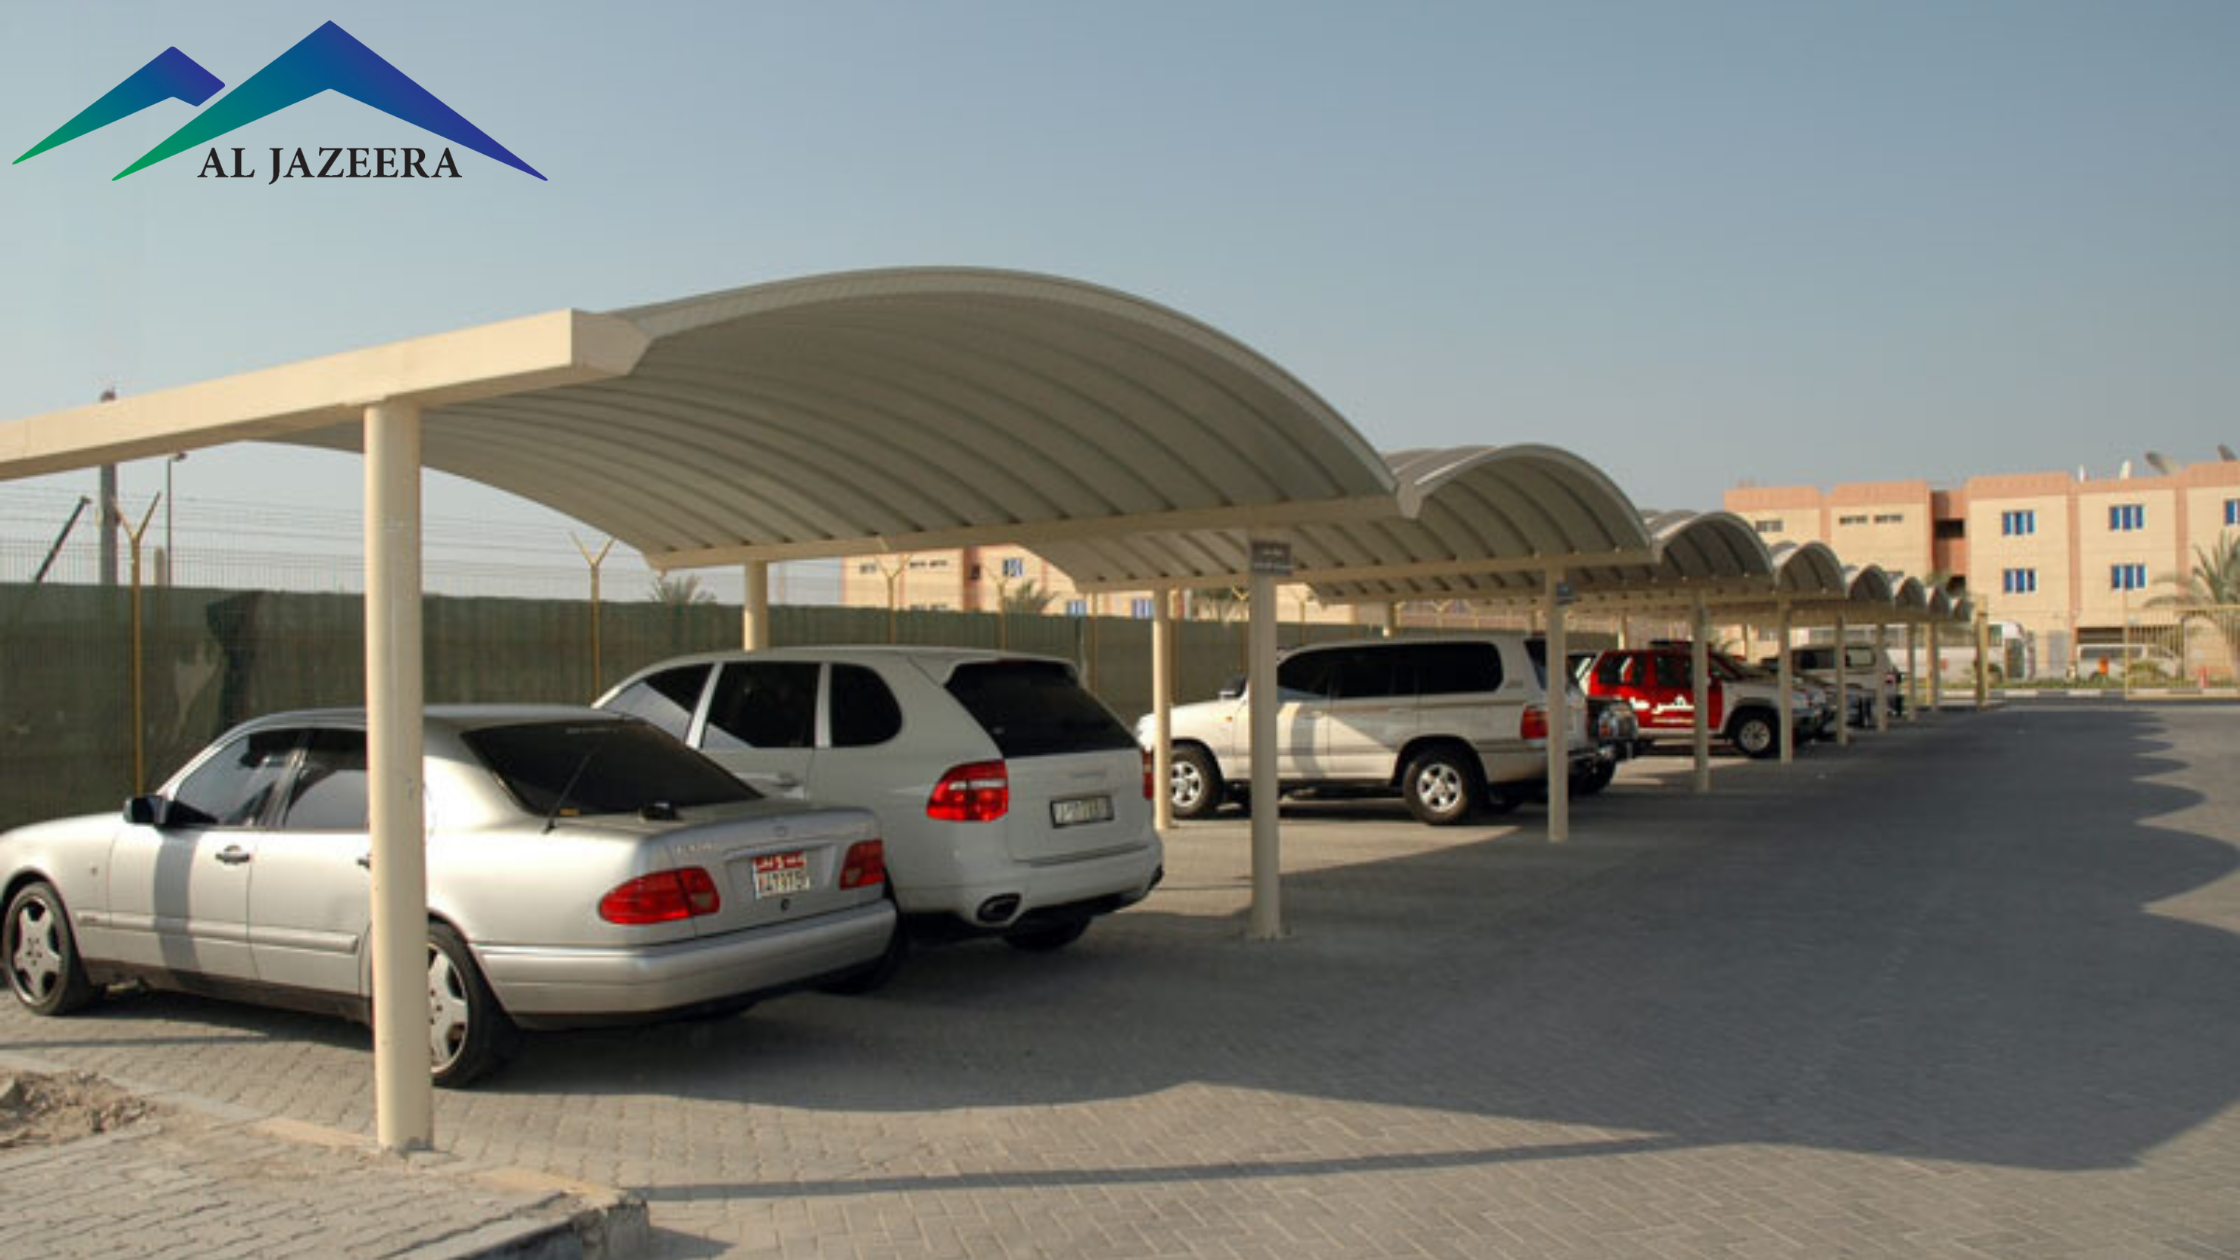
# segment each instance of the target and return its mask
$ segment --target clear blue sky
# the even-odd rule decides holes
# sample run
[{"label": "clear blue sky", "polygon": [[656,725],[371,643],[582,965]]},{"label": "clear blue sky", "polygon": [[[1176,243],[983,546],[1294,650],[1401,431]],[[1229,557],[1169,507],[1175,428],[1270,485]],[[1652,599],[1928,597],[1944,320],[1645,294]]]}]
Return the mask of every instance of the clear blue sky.
[{"label": "clear blue sky", "polygon": [[[1160,4],[374,2],[204,4],[14,0],[0,8],[0,136],[11,159],[169,43],[235,84],[330,16],[548,174],[542,184],[468,153],[459,182],[219,184],[187,154],[116,184],[107,179],[191,115],[173,102],[0,174],[0,419],[85,402],[107,381],[133,392],[551,307],[596,309],[824,270],[922,262],[1056,271],[1140,293],[1220,326],[1293,369],[1381,446],[1544,440],[1600,461],[1645,506],[1709,506],[1735,481],[1821,481],[2113,464],[2150,446],[2193,459],[2240,440],[2240,5],[2230,3]],[[249,447],[184,464],[182,493],[336,506],[356,502],[355,461]],[[235,133],[248,146],[425,144],[425,134],[331,93]],[[458,486],[441,486],[430,510],[549,519]]]}]

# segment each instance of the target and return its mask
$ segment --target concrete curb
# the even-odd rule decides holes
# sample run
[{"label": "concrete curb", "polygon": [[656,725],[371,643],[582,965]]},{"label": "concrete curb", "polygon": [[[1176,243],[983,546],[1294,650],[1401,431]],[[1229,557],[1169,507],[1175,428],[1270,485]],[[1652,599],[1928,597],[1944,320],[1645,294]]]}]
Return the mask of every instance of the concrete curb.
[{"label": "concrete curb", "polygon": [[[496,1192],[533,1199],[528,1210],[552,1208],[554,1215],[497,1220],[470,1231],[395,1253],[396,1260],[628,1260],[643,1253],[651,1243],[651,1229],[644,1200],[622,1190],[515,1166],[458,1170]],[[279,1115],[260,1112],[193,1093],[133,1079],[93,1073],[148,1102],[196,1114],[225,1125],[243,1128],[276,1141],[381,1156],[364,1136]],[[82,1072],[71,1065],[9,1051],[0,1051],[0,1071],[29,1072],[51,1075]],[[440,1150],[394,1157],[403,1169],[427,1170],[464,1162]],[[69,1145],[74,1148],[125,1139],[129,1127]]]}]

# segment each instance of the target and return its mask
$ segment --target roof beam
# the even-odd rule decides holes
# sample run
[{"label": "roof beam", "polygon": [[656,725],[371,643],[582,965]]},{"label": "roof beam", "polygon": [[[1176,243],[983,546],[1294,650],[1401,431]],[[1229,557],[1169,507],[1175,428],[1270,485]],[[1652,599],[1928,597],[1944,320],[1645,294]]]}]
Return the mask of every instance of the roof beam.
[{"label": "roof beam", "polygon": [[[1284,580],[1286,584],[1321,584],[1451,578],[1518,573],[1540,573],[1548,570],[1649,563],[1653,557],[1642,551],[1613,552],[1467,560],[1453,559],[1352,566],[1319,567],[1301,566]],[[1079,583],[1077,589],[1089,593],[1199,586],[1244,586],[1251,575],[1240,571],[1157,578],[1118,578]],[[1375,603],[1422,598],[1471,598],[1467,592],[1410,594],[1400,593],[1340,597],[1316,601],[1328,604]],[[1383,517],[1392,515],[1392,500],[1381,501]]]},{"label": "roof beam", "polygon": [[634,325],[613,316],[562,310],[359,350],[43,415],[0,426],[0,481],[206,448],[238,440],[265,439],[359,420],[366,405],[386,400],[412,398],[425,410],[467,401],[624,375],[634,367],[649,341]]}]

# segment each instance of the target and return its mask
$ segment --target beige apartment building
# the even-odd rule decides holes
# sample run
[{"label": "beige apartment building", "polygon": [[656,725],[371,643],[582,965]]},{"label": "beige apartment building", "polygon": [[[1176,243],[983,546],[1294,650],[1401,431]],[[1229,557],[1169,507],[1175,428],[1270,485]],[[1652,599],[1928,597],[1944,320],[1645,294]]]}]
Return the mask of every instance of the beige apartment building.
[{"label": "beige apartment building", "polygon": [[[846,606],[991,613],[1003,607],[1006,596],[1029,588],[1049,597],[1041,612],[1051,615],[1151,618],[1155,610],[1149,591],[1086,593],[1077,590],[1068,576],[1023,547],[993,546],[858,558],[843,560],[841,599]],[[1376,620],[1383,610],[1319,604],[1304,585],[1278,587],[1278,616],[1281,621],[1350,624]],[[1220,607],[1186,595],[1183,615],[1212,619],[1239,614],[1236,606]]]},{"label": "beige apartment building", "polygon": [[1724,506],[1752,523],[1767,543],[1824,541],[1849,564],[1875,563],[1896,574],[1921,577],[1940,572],[1956,579],[1994,621],[2014,623],[2034,639],[2037,672],[2057,675],[2077,665],[2079,647],[2123,642],[2125,623],[2158,595],[2170,593],[2194,570],[2196,548],[2215,548],[2227,532],[2240,532],[2240,461],[2198,463],[2168,474],[2097,479],[2060,472],[1970,477],[1959,489],[1937,490],[1924,481],[1847,483],[1823,491],[1813,487],[1744,487],[1727,492]]}]

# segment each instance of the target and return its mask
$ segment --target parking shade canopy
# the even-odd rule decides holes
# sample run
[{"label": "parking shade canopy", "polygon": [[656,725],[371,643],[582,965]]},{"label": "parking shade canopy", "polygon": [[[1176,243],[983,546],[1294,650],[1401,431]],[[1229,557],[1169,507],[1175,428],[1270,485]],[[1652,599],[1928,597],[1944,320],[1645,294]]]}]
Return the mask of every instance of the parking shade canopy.
[{"label": "parking shade canopy", "polygon": [[611,534],[665,568],[1082,536],[1111,530],[1285,524],[1322,515],[1390,514],[1396,483],[1386,464],[1335,410],[1279,366],[1215,329],[1141,298],[1058,277],[999,271],[933,268],[856,272],[785,281],[599,314],[563,310],[82,408],[0,427],[0,480],[253,438],[356,452],[367,402],[408,397],[421,407],[424,464],[543,503]]},{"label": "parking shade canopy", "polygon": [[1567,451],[1540,444],[1407,450],[1383,456],[1397,487],[1384,513],[1309,523],[1274,531],[1167,531],[1038,544],[1035,550],[1087,591],[1242,584],[1247,576],[1251,537],[1266,533],[1291,542],[1293,567],[1290,580],[1308,584],[1321,603],[1360,603],[1431,598],[1485,598],[1536,590],[1545,571],[1647,563],[1653,546],[1640,514],[1621,489],[1594,465]]}]

